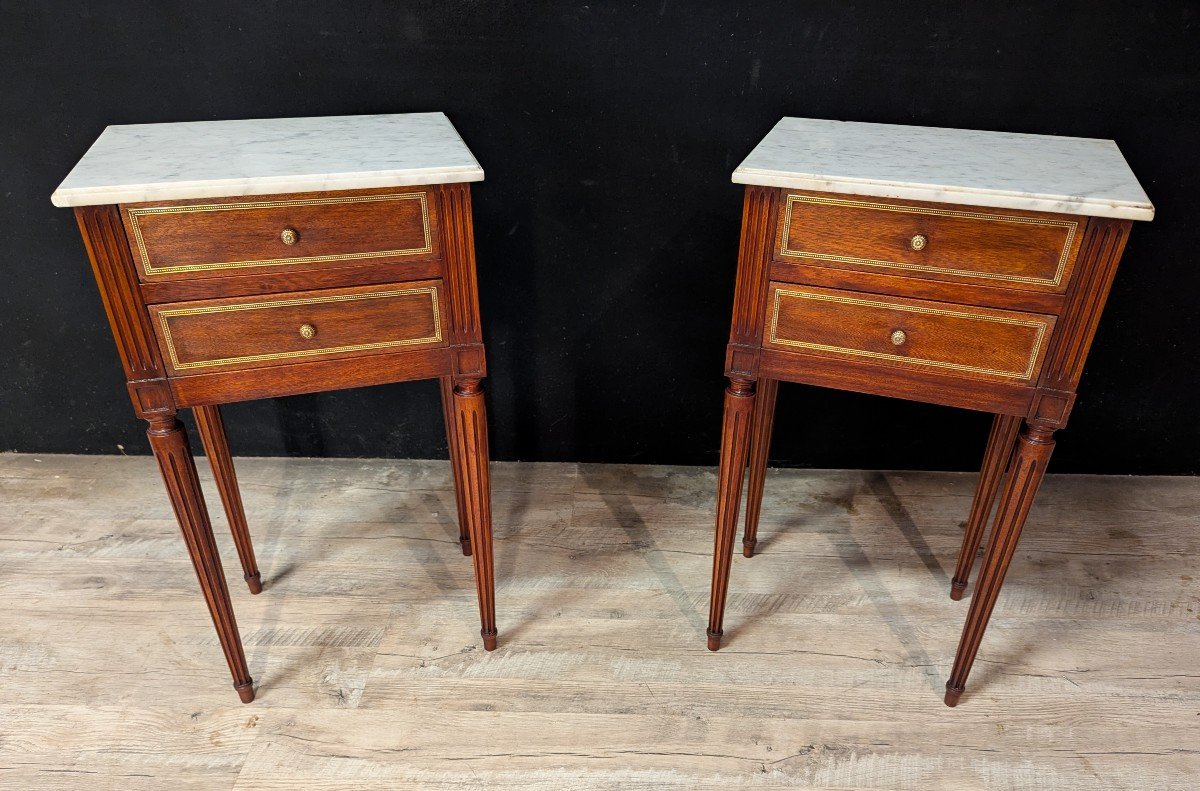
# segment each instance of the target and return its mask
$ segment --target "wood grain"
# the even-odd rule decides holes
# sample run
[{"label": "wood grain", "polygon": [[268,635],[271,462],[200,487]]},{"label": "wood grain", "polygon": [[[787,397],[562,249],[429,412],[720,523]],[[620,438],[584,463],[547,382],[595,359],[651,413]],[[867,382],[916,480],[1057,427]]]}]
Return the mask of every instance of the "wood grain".
[{"label": "wood grain", "polygon": [[968,378],[1027,383],[1036,379],[1054,324],[1054,317],[938,302],[772,283],[768,303],[771,307],[763,339],[764,347],[841,360],[867,359],[889,367],[941,371]]},{"label": "wood grain", "polygon": [[209,461],[227,520],[243,571],[243,577],[252,593],[257,594],[262,592],[261,576],[255,556],[234,466],[227,439],[222,415],[219,406],[201,406],[193,409],[196,426]]},{"label": "wood grain", "polygon": [[[165,366],[175,376],[279,366],[312,359],[343,359],[404,349],[444,345],[442,287],[440,281],[421,281],[360,287],[154,305],[149,308]],[[307,327],[311,336],[301,335],[301,327]]]},{"label": "wood grain", "polygon": [[[351,261],[367,259],[391,269],[394,280],[415,279],[404,271],[408,260],[437,257],[435,238],[436,213],[428,188],[336,191],[197,200],[121,204],[121,216],[138,262],[139,277],[145,281],[201,279],[281,269],[296,272],[347,265]],[[280,237],[285,228],[296,233],[292,244],[285,243]]]},{"label": "wood grain", "polygon": [[[783,207],[776,256],[779,260],[800,259],[832,268],[897,274],[915,278],[1004,286],[1012,289],[1057,292],[1065,292],[1085,219],[1078,216],[989,209],[976,207],[792,191],[780,197]],[[922,236],[922,245],[913,246],[913,238]]]},{"label": "wood grain", "polygon": [[[258,789],[652,789],[805,788],[940,791],[985,788],[1073,791],[1192,791],[1200,765],[1200,684],[1194,666],[1200,647],[1200,577],[1195,572],[1200,480],[1050,475],[1041,490],[971,677],[971,703],[949,712],[940,697],[962,623],[963,605],[944,596],[977,476],[957,474],[769,469],[755,559],[732,558],[738,584],[728,593],[724,631],[737,637],[716,654],[704,650],[716,469],[497,463],[492,469],[500,627],[510,638],[490,654],[479,647],[471,565],[460,554],[451,471],[446,462],[237,458],[268,596],[232,590],[249,668],[262,685],[259,700],[243,708],[213,676],[223,656],[151,458],[0,455],[0,598],[0,788],[29,790]],[[217,531],[224,568],[237,569],[235,547]],[[201,482],[214,498],[213,479],[203,468]]]}]

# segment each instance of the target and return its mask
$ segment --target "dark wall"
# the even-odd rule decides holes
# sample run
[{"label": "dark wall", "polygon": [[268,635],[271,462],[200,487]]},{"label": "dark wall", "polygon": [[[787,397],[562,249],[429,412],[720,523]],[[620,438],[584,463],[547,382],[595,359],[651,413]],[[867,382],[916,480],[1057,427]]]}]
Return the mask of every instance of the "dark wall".
[{"label": "dark wall", "polygon": [[[130,411],[117,358],[70,211],[52,208],[48,195],[107,124],[441,110],[448,114],[488,173],[474,194],[495,455],[499,459],[712,464],[716,455],[741,196],[729,173],[782,115],[1114,138],[1159,210],[1155,222],[1136,226],[1091,358],[1071,427],[1062,433],[1054,467],[1059,472],[1195,473],[1200,465],[1197,386],[1200,382],[1200,265],[1196,260],[1200,69],[1200,4],[1140,2],[978,3],[768,2],[534,3],[464,2],[253,3],[249,2],[0,2],[0,252],[0,451],[146,453],[143,429]],[[781,395],[774,459],[810,466],[967,469],[977,465],[989,421],[984,415],[788,385]],[[226,410],[235,453],[425,457],[445,453],[436,387],[420,383],[234,405]]]}]

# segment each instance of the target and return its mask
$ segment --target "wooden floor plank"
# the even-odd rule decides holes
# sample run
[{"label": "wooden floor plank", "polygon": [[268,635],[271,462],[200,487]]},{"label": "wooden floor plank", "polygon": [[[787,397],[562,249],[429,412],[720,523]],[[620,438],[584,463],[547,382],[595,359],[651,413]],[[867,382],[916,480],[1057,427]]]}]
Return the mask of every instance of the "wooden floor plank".
[{"label": "wooden floor plank", "polygon": [[704,650],[715,482],[711,468],[496,463],[493,470],[499,650],[481,651],[470,561],[459,552],[448,464],[437,461],[237,459],[243,493],[266,588],[258,597],[246,591],[207,469],[200,467],[259,699],[240,707],[151,459],[5,454],[0,466],[0,789],[179,789],[731,789],[1196,789],[1200,783],[1200,583],[1193,559],[1200,550],[1200,480],[1180,478],[1050,477],[1035,508],[961,706],[947,710],[940,697],[968,604],[949,600],[949,579],[975,480],[970,474],[773,470],[767,476],[758,557],[734,557],[724,649]]}]

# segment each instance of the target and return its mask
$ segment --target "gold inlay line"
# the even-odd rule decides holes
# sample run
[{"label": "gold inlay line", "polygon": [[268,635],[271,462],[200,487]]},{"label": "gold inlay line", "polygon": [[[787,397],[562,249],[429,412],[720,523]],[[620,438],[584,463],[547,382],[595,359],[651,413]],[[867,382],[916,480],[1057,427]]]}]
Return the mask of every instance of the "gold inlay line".
[{"label": "gold inlay line", "polygon": [[[954,210],[946,210],[800,195],[788,195],[779,251],[784,256],[801,257],[838,263],[857,264],[876,267],[955,275],[1012,282],[1054,286],[1060,286],[1078,226],[1078,222]],[[824,205],[844,206],[891,212],[976,219],[993,222],[1007,222],[1065,228],[1067,234],[1054,276],[1050,278],[1002,274],[969,269],[955,269],[930,265],[820,253],[788,248],[792,215],[792,205],[797,202]]]},{"label": "gold inlay line", "polygon": [[[771,343],[808,349],[942,368],[950,370],[1029,380],[1032,376],[1049,326],[1047,322],[1027,320],[935,308],[926,308],[865,299],[858,299],[776,288],[769,338]],[[943,316],[1033,328],[1036,332],[1025,371],[1010,371],[979,366],[973,366],[933,359],[875,352],[867,350],[801,341],[778,337],[778,323],[780,310],[781,296],[890,309],[920,314]]]},{"label": "gold inlay line", "polygon": [[[441,342],[443,338],[436,285],[428,287],[357,294],[291,299],[217,306],[161,310],[158,315],[164,341],[173,367],[177,370],[184,370],[241,363],[300,358],[345,352],[361,351]],[[405,296],[427,293],[430,297],[434,328],[433,335],[421,338],[414,338],[291,351],[259,354],[190,362],[181,362],[178,357],[171,331],[169,319],[174,317],[254,310],[301,305],[331,303]]]},{"label": "gold inlay line", "polygon": [[[151,207],[126,209],[142,268],[147,276],[174,273],[326,262],[424,254],[433,251],[427,197],[425,192],[329,198],[303,199],[294,200]],[[292,206],[313,206],[385,201],[390,200],[418,200],[421,209],[424,244],[420,247],[366,252],[206,263],[156,267],[151,263],[139,222],[140,217],[149,215],[231,211],[278,208]]]}]

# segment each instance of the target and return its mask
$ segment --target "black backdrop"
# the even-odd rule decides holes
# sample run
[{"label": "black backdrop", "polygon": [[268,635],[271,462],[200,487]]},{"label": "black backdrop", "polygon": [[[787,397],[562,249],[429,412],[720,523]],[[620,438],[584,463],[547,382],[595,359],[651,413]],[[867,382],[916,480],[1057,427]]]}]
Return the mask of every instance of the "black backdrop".
[{"label": "black backdrop", "polygon": [[[1114,138],[1159,210],[1156,221],[1136,227],[1086,374],[1072,424],[1062,435],[1054,467],[1059,472],[1196,473],[1200,456],[1197,386],[1200,381],[1200,267],[1195,259],[1200,93],[1200,4],[1142,2],[971,3],[783,2],[518,3],[478,1],[314,3],[206,2],[0,2],[0,252],[0,451],[147,453],[142,427],[130,411],[117,359],[70,210],[53,209],[48,195],[106,124],[440,110],[448,114],[487,171],[474,196],[495,457],[500,459],[712,464],[716,455],[741,198],[730,172],[782,115]],[[977,466],[989,419],[981,414],[785,385],[772,458],[808,466],[967,469]],[[234,405],[225,410],[235,453],[432,457],[445,454],[436,386],[418,383]]]}]

